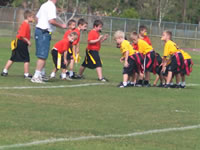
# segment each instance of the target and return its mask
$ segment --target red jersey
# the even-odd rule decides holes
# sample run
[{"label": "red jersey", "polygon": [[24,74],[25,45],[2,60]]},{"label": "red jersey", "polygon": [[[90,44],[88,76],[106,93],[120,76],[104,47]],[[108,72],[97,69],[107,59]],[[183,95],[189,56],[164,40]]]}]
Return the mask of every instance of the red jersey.
[{"label": "red jersey", "polygon": [[[96,30],[91,30],[88,35],[88,42],[92,40],[97,40],[98,39],[100,35],[99,32],[95,31]],[[101,42],[99,42],[101,41],[97,42],[93,44],[88,43],[87,49],[90,50],[99,51],[101,47]]]},{"label": "red jersey", "polygon": [[150,38],[148,36],[144,36],[144,38],[142,40],[146,41],[148,44],[152,46],[152,44]]},{"label": "red jersey", "polygon": [[132,43],[132,45],[134,49],[134,50],[139,51],[138,46],[137,44]]},{"label": "red jersey", "polygon": [[78,36],[77,41],[76,39],[73,43],[73,45],[77,45],[80,41],[80,30],[77,28],[73,30],[70,30],[70,29],[66,31],[63,37],[63,39],[66,38],[68,38],[68,35],[73,32],[76,32]]},{"label": "red jersey", "polygon": [[70,41],[67,39],[63,39],[59,41],[54,45],[55,50],[56,49],[57,49],[58,53],[62,54],[66,51],[68,51],[71,45]]},{"label": "red jersey", "polygon": [[22,40],[22,38],[28,38],[26,39],[30,40],[31,34],[30,26],[25,20],[21,25],[18,31],[16,38],[20,40]]}]

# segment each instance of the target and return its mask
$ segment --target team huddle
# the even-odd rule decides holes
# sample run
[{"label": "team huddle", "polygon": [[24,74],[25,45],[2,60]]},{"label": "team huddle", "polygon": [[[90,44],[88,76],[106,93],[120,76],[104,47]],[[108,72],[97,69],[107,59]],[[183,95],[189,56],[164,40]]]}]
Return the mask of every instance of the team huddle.
[{"label": "team huddle", "polygon": [[[157,76],[152,86],[154,86],[169,88],[185,88],[186,84],[185,79],[185,75],[189,76],[192,71],[192,67],[193,63],[190,55],[178,47],[176,43],[172,39],[172,32],[168,31],[164,31],[160,40],[164,41],[164,53],[162,57],[155,51],[147,34],[147,28],[144,26],[139,26],[139,33],[133,31],[130,35],[131,42],[128,41],[123,31],[116,31],[114,35],[114,39],[118,48],[120,49],[122,56],[119,61],[124,64],[123,71],[123,81],[117,86],[121,88],[128,87],[150,87],[150,74],[152,73]],[[95,20],[93,24],[93,29],[88,34],[88,43],[84,60],[77,74],[74,71],[74,64],[80,61],[80,39],[81,31],[86,31],[88,23],[82,18],[76,21],[72,19],[68,21],[67,28],[68,28],[61,40],[55,43],[51,51],[52,59],[55,67],[52,71],[49,77],[51,79],[56,77],[56,72],[61,69],[61,73],[60,78],[63,80],[82,79],[85,68],[96,69],[99,82],[109,82],[103,75],[102,70],[102,62],[99,53],[101,47],[101,43],[108,38],[108,34],[102,35],[100,34],[104,23],[100,20]],[[29,66],[30,58],[28,48],[31,44],[30,39],[30,27],[29,23],[33,22],[34,18],[31,12],[27,10],[24,14],[25,19],[19,29],[15,40],[11,44],[12,50],[12,54],[1,74],[3,76],[8,76],[8,70],[14,62],[24,62],[24,78],[29,79],[34,83],[43,83],[47,80],[46,74],[41,71],[36,70],[36,71],[33,77],[29,72]],[[50,31],[39,28],[35,28],[42,34],[50,34]],[[48,51],[45,57],[41,54],[36,52],[37,57],[45,60],[48,56]],[[173,84],[173,80],[174,76],[176,80],[176,84]],[[160,83],[158,86],[157,84],[160,79]],[[40,40],[39,36],[36,40]],[[44,68],[45,64],[40,69]]]}]

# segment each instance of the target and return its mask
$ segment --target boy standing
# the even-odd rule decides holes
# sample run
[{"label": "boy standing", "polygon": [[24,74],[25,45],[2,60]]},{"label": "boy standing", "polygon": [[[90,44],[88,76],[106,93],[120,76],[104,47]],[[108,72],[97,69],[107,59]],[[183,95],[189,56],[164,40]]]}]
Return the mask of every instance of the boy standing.
[{"label": "boy standing", "polygon": [[151,40],[150,39],[147,35],[147,27],[142,25],[139,27],[139,38],[147,42],[148,44],[152,46]]},{"label": "boy standing", "polygon": [[[67,56],[66,58],[67,53],[69,50],[69,49],[74,41],[78,38],[78,36],[76,32],[73,32],[69,34],[68,37],[63,39],[55,44],[53,50],[52,48],[52,52],[51,52],[54,64],[55,64],[56,72],[61,68],[62,68],[61,80],[62,79],[64,80],[67,79],[66,74],[66,66],[68,65]],[[55,76],[55,70],[51,73],[54,74],[51,76]]]},{"label": "boy standing", "polygon": [[[165,42],[164,51],[162,66],[162,72],[165,73],[167,67],[168,72],[167,76],[167,80],[166,83],[165,88],[170,88],[170,83],[172,79],[173,74],[176,75],[176,88],[180,88],[180,78],[181,78],[180,74],[184,66],[184,61],[183,56],[179,50],[176,44],[172,40],[172,32],[168,31],[164,31],[162,35],[161,40]],[[169,60],[167,60],[167,57],[169,57]]]},{"label": "boy standing", "polygon": [[33,22],[34,20],[34,18],[32,12],[28,10],[27,9],[24,13],[24,17],[25,19],[21,25],[18,31],[18,33],[16,37],[15,44],[16,45],[14,49],[12,50],[12,54],[10,59],[5,66],[2,73],[1,72],[1,76],[6,76],[8,75],[8,71],[10,67],[11,67],[14,62],[24,62],[24,78],[27,79],[31,79],[32,77],[33,76],[29,74],[29,66],[30,58],[29,53],[28,46],[31,46],[30,37],[31,32],[29,23]]},{"label": "boy standing", "polygon": [[98,78],[98,80],[103,82],[107,82],[107,79],[104,78],[102,74],[102,63],[100,58],[99,53],[101,47],[101,43],[107,39],[108,37],[108,35],[100,35],[101,29],[102,31],[103,23],[101,20],[95,20],[93,25],[93,29],[89,32],[88,37],[88,46],[87,46],[85,59],[81,67],[80,68],[78,77],[81,78],[82,78],[83,73],[86,67],[90,69],[96,69]]}]

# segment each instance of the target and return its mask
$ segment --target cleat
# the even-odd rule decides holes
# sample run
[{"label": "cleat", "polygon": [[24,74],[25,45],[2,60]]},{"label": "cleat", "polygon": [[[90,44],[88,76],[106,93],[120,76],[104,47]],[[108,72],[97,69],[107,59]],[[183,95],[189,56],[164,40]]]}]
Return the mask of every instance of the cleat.
[{"label": "cleat", "polygon": [[8,73],[3,72],[2,71],[1,76],[7,77],[5,76],[8,76]]},{"label": "cleat", "polygon": [[123,88],[127,88],[128,86],[127,84],[126,86],[122,83],[124,82],[120,82],[120,84],[116,87]]},{"label": "cleat", "polygon": [[31,80],[32,83],[37,83],[44,84],[45,83],[42,79],[41,77],[35,78],[34,76]]},{"label": "cleat", "polygon": [[30,74],[27,76],[24,75],[24,79],[32,79],[33,76]]},{"label": "cleat", "polygon": [[103,82],[108,82],[108,79],[104,78],[100,79],[97,80]]}]

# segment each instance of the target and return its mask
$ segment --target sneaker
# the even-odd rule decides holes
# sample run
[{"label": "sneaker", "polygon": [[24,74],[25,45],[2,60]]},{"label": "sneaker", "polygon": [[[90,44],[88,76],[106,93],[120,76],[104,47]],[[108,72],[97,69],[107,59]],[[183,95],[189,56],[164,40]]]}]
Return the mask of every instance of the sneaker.
[{"label": "sneaker", "polygon": [[143,87],[151,87],[151,84],[147,83],[149,84],[144,84]]},{"label": "sneaker", "polygon": [[35,78],[34,76],[31,80],[32,83],[37,83],[44,84],[45,83],[42,79],[41,77]]},{"label": "sneaker", "polygon": [[180,85],[180,88],[185,88],[187,86],[183,85]]},{"label": "sneaker", "polygon": [[143,85],[138,83],[134,86],[137,87],[142,87]]},{"label": "sneaker", "polygon": [[120,81],[120,83],[117,87],[121,88],[125,88],[129,86],[127,85],[125,86],[122,81],[121,83]]},{"label": "sneaker", "polygon": [[137,84],[128,83],[128,85],[126,86],[131,87],[135,87],[136,85]]},{"label": "sneaker", "polygon": [[108,79],[104,78],[100,79],[97,80],[103,82],[108,82]]},{"label": "sneaker", "polygon": [[161,83],[156,87],[163,87],[165,86]]},{"label": "sneaker", "polygon": [[46,82],[49,81],[50,78],[46,76],[42,76],[42,81]]},{"label": "sneaker", "polygon": [[73,79],[68,76],[67,75],[65,79],[69,81],[73,81],[71,80]]},{"label": "sneaker", "polygon": [[30,74],[27,76],[24,75],[24,79],[32,79],[32,75]]},{"label": "sneaker", "polygon": [[165,88],[169,88],[167,89],[171,88],[170,84],[167,84],[163,87]]},{"label": "sneaker", "polygon": [[181,85],[176,85],[175,88],[179,89],[180,87],[181,89]]},{"label": "sneaker", "polygon": [[2,72],[1,75],[2,76],[6,77],[8,74],[9,73]]},{"label": "sneaker", "polygon": [[84,76],[82,75],[78,75],[77,74],[76,79],[84,79]]},{"label": "sneaker", "polygon": [[172,88],[176,88],[177,86],[177,84],[174,84],[169,86]]}]

